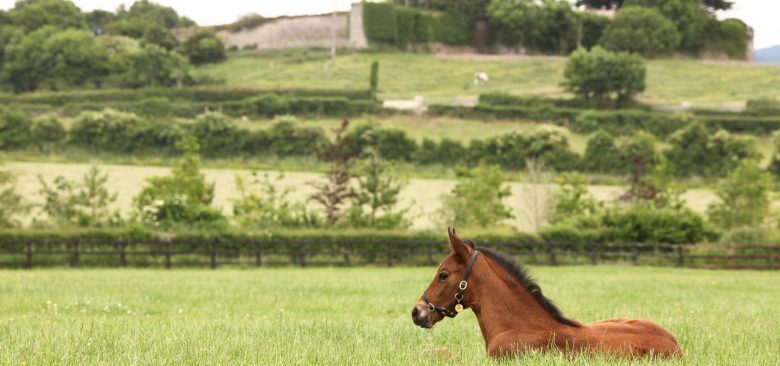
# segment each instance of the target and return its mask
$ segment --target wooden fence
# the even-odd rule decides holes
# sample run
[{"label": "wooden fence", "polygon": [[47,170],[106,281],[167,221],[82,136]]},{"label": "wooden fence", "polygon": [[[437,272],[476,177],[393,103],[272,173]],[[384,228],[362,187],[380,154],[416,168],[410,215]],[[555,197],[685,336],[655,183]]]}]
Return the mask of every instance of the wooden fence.
[{"label": "wooden fence", "polygon": [[[450,251],[445,243],[410,240],[398,240],[378,242],[363,241],[293,240],[275,241],[262,239],[190,241],[164,240],[130,241],[24,239],[15,241],[0,241],[0,268],[71,267],[160,267],[170,269],[175,267],[280,266],[357,266],[364,265],[387,266],[405,265],[420,266],[434,266]],[[563,265],[590,265],[613,264],[667,266],[698,268],[754,269],[780,269],[780,246],[758,245],[722,245],[614,244],[593,243],[589,244],[576,244],[497,242],[483,245],[511,255],[524,263],[556,266]]]}]

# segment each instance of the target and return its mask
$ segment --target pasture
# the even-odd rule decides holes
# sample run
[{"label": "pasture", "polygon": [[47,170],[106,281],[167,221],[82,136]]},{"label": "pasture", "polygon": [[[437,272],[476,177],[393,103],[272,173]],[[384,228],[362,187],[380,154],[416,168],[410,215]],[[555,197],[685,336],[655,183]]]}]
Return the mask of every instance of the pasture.
[{"label": "pasture", "polygon": [[[438,365],[491,365],[475,317],[469,310],[456,319],[446,319],[428,332],[413,325],[409,314],[412,306],[434,275],[434,267],[418,268],[350,268],[230,270],[68,270],[0,271],[0,364],[17,365],[246,364],[271,365],[306,364],[359,365],[373,364]],[[595,267],[531,267],[546,295],[555,301],[568,316],[587,322],[611,316],[653,319],[676,335],[685,353],[684,360],[657,362],[652,364],[721,365],[776,365],[780,348],[780,314],[777,272],[719,271],[640,267],[599,266]],[[634,364],[625,360],[574,358],[553,354],[530,354],[505,364]]]},{"label": "pasture", "polygon": [[[194,74],[225,80],[228,85],[273,88],[303,88],[308,87],[341,89],[368,87],[369,65],[374,59],[380,63],[379,87],[381,99],[411,98],[420,94],[429,102],[447,103],[457,96],[474,95],[486,92],[508,92],[513,94],[558,97],[566,95],[561,87],[565,59],[558,57],[504,57],[456,56],[444,57],[428,54],[388,53],[342,53],[332,61],[324,50],[301,50],[281,52],[243,52],[231,54],[227,62],[196,68]],[[695,60],[648,60],[647,90],[638,98],[643,102],[660,105],[677,105],[686,100],[698,107],[717,107],[763,97],[778,97],[776,85],[780,82],[780,68],[735,62],[706,62]],[[475,87],[471,81],[475,71],[487,72],[491,81],[485,86]]]}]

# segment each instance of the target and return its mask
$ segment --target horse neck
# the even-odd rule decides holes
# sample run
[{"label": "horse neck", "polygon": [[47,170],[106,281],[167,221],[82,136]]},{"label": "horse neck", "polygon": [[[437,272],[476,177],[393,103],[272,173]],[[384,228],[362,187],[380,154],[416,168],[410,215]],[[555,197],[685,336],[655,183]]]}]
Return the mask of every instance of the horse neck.
[{"label": "horse neck", "polygon": [[489,258],[483,257],[479,266],[475,269],[474,278],[469,285],[469,290],[473,290],[474,298],[469,300],[470,306],[476,315],[486,344],[496,335],[509,330],[518,331],[522,333],[543,331],[560,332],[563,328],[568,326],[559,322],[546,310],[539,303],[525,288],[523,284],[519,283],[502,267]]}]

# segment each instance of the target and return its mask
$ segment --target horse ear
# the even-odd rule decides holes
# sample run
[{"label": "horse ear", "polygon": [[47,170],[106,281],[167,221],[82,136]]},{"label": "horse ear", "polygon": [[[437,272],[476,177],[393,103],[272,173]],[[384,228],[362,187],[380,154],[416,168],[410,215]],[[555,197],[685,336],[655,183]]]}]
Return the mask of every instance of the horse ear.
[{"label": "horse ear", "polygon": [[461,261],[465,263],[469,258],[471,254],[474,249],[472,245],[470,245],[457,236],[454,228],[448,228],[449,242],[450,247],[456,255]]}]

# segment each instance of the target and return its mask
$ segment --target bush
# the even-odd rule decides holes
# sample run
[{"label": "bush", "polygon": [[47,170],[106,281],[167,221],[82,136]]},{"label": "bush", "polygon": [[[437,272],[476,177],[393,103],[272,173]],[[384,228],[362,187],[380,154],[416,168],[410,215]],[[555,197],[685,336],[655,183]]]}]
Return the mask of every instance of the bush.
[{"label": "bush", "polygon": [[31,142],[30,137],[32,122],[30,118],[23,112],[0,105],[0,150],[7,150],[14,149],[26,146]]},{"label": "bush", "polygon": [[620,104],[629,101],[636,94],[645,90],[646,67],[644,61],[640,56],[623,53],[613,53],[596,46],[591,51],[579,50],[569,55],[564,73],[565,80],[562,84],[567,90],[586,100],[594,99],[599,100],[605,100],[614,97]]},{"label": "bush", "polygon": [[101,112],[83,112],[76,120],[70,130],[69,142],[74,145],[90,149],[122,153],[131,153],[144,145],[144,141],[137,141],[135,133],[141,129],[143,121],[134,114],[120,112],[112,110],[105,110]]},{"label": "bush", "polygon": [[203,156],[208,157],[224,157],[242,155],[244,148],[244,131],[240,130],[232,119],[220,113],[207,113],[198,116],[190,128],[192,134],[200,143]]},{"label": "bush", "polygon": [[396,18],[396,6],[390,3],[375,3],[367,2],[363,4],[363,25],[365,34],[367,39],[372,42],[383,43],[396,44],[398,37]]},{"label": "bush", "polygon": [[324,132],[321,128],[311,127],[303,127],[288,118],[282,118],[275,123],[268,131],[267,135],[270,142],[271,142],[270,151],[278,156],[296,156],[313,155],[323,151],[325,147],[330,143]]},{"label": "bush", "polygon": [[729,174],[727,178],[719,183],[716,192],[721,201],[717,203],[711,204],[708,210],[710,220],[720,228],[728,229],[743,226],[754,227],[762,225],[765,221],[768,215],[771,203],[770,196],[773,186],[773,180],[771,175],[761,170],[757,162],[753,160],[745,160],[733,171]]},{"label": "bush", "polygon": [[182,45],[182,52],[193,65],[200,65],[208,63],[214,63],[226,60],[225,51],[225,47],[223,42],[213,31],[200,31],[189,37]]},{"label": "bush", "polygon": [[590,243],[595,242],[618,243],[692,244],[701,242],[709,238],[711,234],[700,215],[686,209],[682,210],[654,208],[642,205],[636,205],[626,208],[613,208],[591,217],[577,217],[563,223],[543,228],[540,232],[540,236],[549,242],[562,243]]},{"label": "bush", "polygon": [[434,17],[433,25],[433,32],[437,41],[449,45],[462,45],[469,44],[473,39],[474,20],[465,14],[447,12]]},{"label": "bush", "polygon": [[637,6],[633,6],[620,9],[610,24],[606,28],[599,44],[612,51],[625,51],[633,53],[638,53],[646,57],[657,57],[667,55],[675,51],[680,43],[681,37],[676,28],[675,24],[658,11],[654,9]]},{"label": "bush", "polygon": [[43,151],[58,147],[64,142],[67,136],[67,133],[64,127],[56,117],[46,117],[35,120],[31,126],[30,137],[37,147]]},{"label": "bush", "polygon": [[513,217],[510,209],[503,203],[503,199],[511,195],[510,187],[504,186],[503,176],[500,169],[495,166],[480,165],[476,168],[469,170],[461,169],[457,171],[459,179],[457,184],[451,193],[442,197],[443,205],[438,214],[446,226],[457,226],[457,227],[474,225],[485,227],[498,224],[503,220]]},{"label": "bush", "polygon": [[617,173],[623,173],[622,168],[625,163],[621,152],[618,148],[615,142],[615,138],[608,132],[604,130],[599,130],[589,137],[581,166],[584,171],[612,174]]},{"label": "bush", "polygon": [[588,12],[584,12],[580,14],[582,31],[580,43],[584,47],[589,50],[596,46],[599,42],[605,30],[611,21],[610,18]]},{"label": "bush", "polygon": [[743,159],[756,159],[761,157],[753,140],[733,136],[725,131],[720,131],[711,136],[702,123],[695,123],[676,134],[669,140],[670,147],[665,154],[674,169],[676,175],[682,177],[696,176],[711,177],[721,177],[733,170]]},{"label": "bush", "polygon": [[557,171],[572,170],[579,160],[577,155],[569,150],[568,140],[564,134],[556,130],[543,130],[527,136],[515,133],[509,133],[492,138],[480,143],[473,141],[469,147],[469,159],[471,163],[477,163],[481,161],[491,164],[497,164],[509,169],[526,169],[526,159],[541,161],[547,166]]},{"label": "bush", "polygon": [[395,129],[386,129],[374,124],[363,124],[351,129],[344,137],[351,145],[349,149],[351,152],[363,155],[368,153],[369,149],[375,149],[383,159],[394,160],[411,161],[413,158],[418,147],[416,142],[412,139],[408,137],[404,131]]}]

